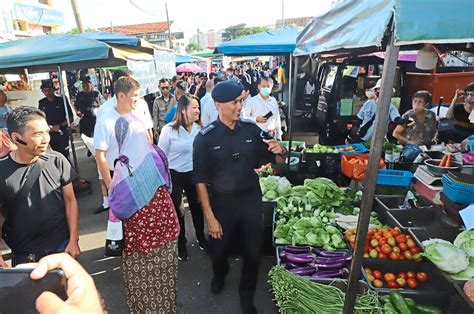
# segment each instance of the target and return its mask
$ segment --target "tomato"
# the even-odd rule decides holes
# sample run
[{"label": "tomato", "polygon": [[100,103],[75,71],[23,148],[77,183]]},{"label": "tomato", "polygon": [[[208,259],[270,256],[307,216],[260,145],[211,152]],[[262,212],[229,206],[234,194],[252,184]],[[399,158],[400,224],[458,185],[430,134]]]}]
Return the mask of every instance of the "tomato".
[{"label": "tomato", "polygon": [[370,268],[366,267],[365,269],[364,267],[364,271],[368,274],[372,274],[372,270]]},{"label": "tomato", "polygon": [[375,279],[375,277],[373,275],[369,274],[368,273],[367,277],[369,281],[369,282],[373,282]]},{"label": "tomato", "polygon": [[375,250],[380,253],[381,251],[381,250],[380,246],[376,246],[378,247],[375,247]]},{"label": "tomato", "polygon": [[399,243],[398,246],[399,247],[401,251],[405,251],[409,248],[408,247],[405,243]]},{"label": "tomato", "polygon": [[377,247],[379,245],[379,241],[377,239],[373,239],[374,240],[371,240],[370,244],[372,245],[370,246]]},{"label": "tomato", "polygon": [[369,256],[370,258],[369,253],[365,252],[363,255],[364,258],[369,258]]},{"label": "tomato", "polygon": [[384,237],[388,239],[389,238],[393,237],[392,233],[389,231],[385,231],[383,234]]},{"label": "tomato", "polygon": [[383,237],[379,240],[379,243],[381,246],[385,244],[387,244],[387,238]]},{"label": "tomato", "polygon": [[381,168],[385,167],[385,162],[381,159],[379,162],[379,168]]},{"label": "tomato", "polygon": [[392,251],[389,256],[391,260],[396,261],[400,259],[400,254],[394,251]]},{"label": "tomato", "polygon": [[396,241],[394,237],[390,237],[387,239],[387,243],[392,246],[395,247],[397,243],[396,242]]},{"label": "tomato", "polygon": [[416,279],[414,278],[408,278],[406,281],[408,286],[412,289],[416,289],[418,284],[417,283]]},{"label": "tomato", "polygon": [[368,231],[367,235],[370,236],[374,234],[375,230],[374,228],[369,228]]},{"label": "tomato", "polygon": [[395,237],[401,234],[401,230],[397,227],[395,227],[391,232],[394,237]]},{"label": "tomato", "polygon": [[383,286],[383,282],[381,280],[377,279],[376,278],[373,282],[373,285],[377,288],[382,288]]},{"label": "tomato", "polygon": [[381,249],[382,253],[387,254],[387,255],[390,254],[391,250],[392,252],[392,248],[389,244],[385,244],[381,246]]},{"label": "tomato", "polygon": [[416,278],[416,274],[417,273],[411,271],[407,272],[407,278]]},{"label": "tomato", "polygon": [[382,236],[379,232],[375,232],[377,233],[374,233],[374,237],[376,240],[380,240],[382,237]]},{"label": "tomato", "polygon": [[397,281],[393,280],[394,281],[389,281],[388,283],[388,287],[391,289],[395,289],[399,288],[399,283],[398,285]]},{"label": "tomato", "polygon": [[350,235],[348,241],[351,243],[355,243],[356,236],[355,235],[351,235],[351,237]]},{"label": "tomato", "polygon": [[379,253],[378,252],[377,250],[373,249],[372,249],[369,254],[370,257],[373,258],[377,258]]},{"label": "tomato", "polygon": [[407,273],[405,272],[400,272],[398,275],[399,278],[402,278],[406,280],[408,277],[407,278]]},{"label": "tomato", "polygon": [[397,236],[396,235],[395,239],[397,243],[406,243],[407,241],[406,236],[402,234],[401,234]]},{"label": "tomato", "polygon": [[377,279],[381,279],[382,277],[382,273],[380,271],[376,270],[375,269],[372,273],[373,276]]},{"label": "tomato", "polygon": [[392,273],[385,273],[384,276],[384,280],[387,281],[387,282],[396,280],[396,278],[394,274]]},{"label": "tomato", "polygon": [[421,262],[423,259],[421,255],[421,253],[418,253],[413,255],[413,260],[416,262]]},{"label": "tomato", "polygon": [[406,243],[409,248],[413,248],[417,246],[416,245],[415,241],[411,239],[407,239],[407,242]]},{"label": "tomato", "polygon": [[416,273],[416,279],[420,282],[426,282],[428,279],[428,275],[424,272],[420,272]]},{"label": "tomato", "polygon": [[381,252],[380,252],[378,256],[378,258],[382,259],[386,259],[387,257],[387,255]]},{"label": "tomato", "polygon": [[407,260],[412,260],[413,258],[413,256],[410,251],[408,251],[408,250],[404,252],[404,255]]},{"label": "tomato", "polygon": [[397,253],[400,254],[401,252],[400,248],[396,246],[392,248],[392,251]]},{"label": "tomato", "polygon": [[407,284],[405,279],[403,278],[397,278],[396,281],[400,287],[405,287],[406,285]]}]

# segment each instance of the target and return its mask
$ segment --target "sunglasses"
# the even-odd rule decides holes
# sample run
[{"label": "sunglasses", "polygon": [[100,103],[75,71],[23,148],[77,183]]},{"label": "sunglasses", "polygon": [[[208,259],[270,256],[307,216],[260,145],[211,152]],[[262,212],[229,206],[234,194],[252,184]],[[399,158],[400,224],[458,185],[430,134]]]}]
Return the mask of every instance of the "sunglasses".
[{"label": "sunglasses", "polygon": [[165,90],[169,89],[169,86],[163,86],[159,88],[162,89],[167,89]]}]

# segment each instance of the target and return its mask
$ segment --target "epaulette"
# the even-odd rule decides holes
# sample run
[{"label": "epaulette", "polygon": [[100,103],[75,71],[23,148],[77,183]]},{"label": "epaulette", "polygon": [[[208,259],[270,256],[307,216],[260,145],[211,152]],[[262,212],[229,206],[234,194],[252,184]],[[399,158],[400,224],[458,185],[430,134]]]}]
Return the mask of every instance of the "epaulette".
[{"label": "epaulette", "polygon": [[200,130],[200,134],[203,135],[205,135],[214,129],[215,129],[215,125],[212,123],[211,123],[204,128]]},{"label": "epaulette", "polygon": [[256,122],[252,120],[246,119],[241,118],[241,122],[248,123],[250,123],[256,125]]}]

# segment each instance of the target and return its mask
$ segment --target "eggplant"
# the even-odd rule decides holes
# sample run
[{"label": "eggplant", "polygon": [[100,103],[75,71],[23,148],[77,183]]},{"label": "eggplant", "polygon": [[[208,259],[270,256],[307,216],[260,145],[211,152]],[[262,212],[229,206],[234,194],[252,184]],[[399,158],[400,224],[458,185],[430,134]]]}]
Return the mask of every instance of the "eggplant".
[{"label": "eggplant", "polygon": [[304,264],[313,262],[314,258],[315,257],[311,254],[307,253],[300,254],[296,254],[286,253],[285,258],[286,261],[291,263],[295,263]]},{"label": "eggplant", "polygon": [[311,265],[318,268],[319,269],[325,269],[330,270],[328,269],[337,270],[344,268],[345,265],[346,267],[347,261],[343,260],[339,260],[339,261],[331,263],[316,263],[318,262],[311,264]]},{"label": "eggplant", "polygon": [[288,270],[291,272],[295,274],[297,274],[301,276],[309,276],[316,272],[316,269],[312,267],[297,267],[299,268],[295,268]]},{"label": "eggplant", "polygon": [[312,249],[313,253],[314,253],[322,257],[332,257],[345,256],[350,255],[345,251],[325,251],[319,248],[316,247]]},{"label": "eggplant", "polygon": [[316,278],[340,278],[347,275],[348,271],[346,268],[342,268],[342,269],[337,270],[317,271],[312,274],[311,277]]},{"label": "eggplant", "polygon": [[290,253],[295,254],[306,253],[310,253],[311,251],[311,247],[307,246],[295,246],[287,245],[284,247],[284,251]]},{"label": "eggplant", "polygon": [[287,252],[284,251],[280,252],[279,256],[281,259],[285,259],[286,257],[286,253]]},{"label": "eggplant", "polygon": [[352,256],[348,255],[350,256],[342,257],[327,258],[323,257],[316,257],[315,262],[318,263],[335,263],[341,261],[350,261],[352,258]]},{"label": "eggplant", "polygon": [[289,270],[290,269],[305,267],[309,266],[307,265],[309,264],[302,264],[290,263],[286,263],[285,262],[284,267]]}]

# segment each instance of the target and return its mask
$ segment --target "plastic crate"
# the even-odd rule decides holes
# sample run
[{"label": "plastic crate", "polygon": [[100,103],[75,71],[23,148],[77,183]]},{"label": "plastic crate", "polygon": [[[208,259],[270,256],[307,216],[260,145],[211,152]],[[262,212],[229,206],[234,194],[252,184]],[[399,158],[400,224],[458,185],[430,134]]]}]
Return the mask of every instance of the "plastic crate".
[{"label": "plastic crate", "polygon": [[443,192],[449,200],[459,203],[464,204],[470,204],[474,202],[474,188],[459,184],[452,181],[444,174],[442,178],[443,188]]},{"label": "plastic crate", "polygon": [[414,176],[411,172],[402,170],[388,170],[382,169],[378,171],[376,183],[377,185],[394,186],[407,187],[411,185],[412,180]]},{"label": "plastic crate", "polygon": [[347,151],[339,152],[339,154],[358,154],[365,153],[369,151],[363,144],[359,143],[355,144],[352,144],[335,146],[335,148],[339,149],[341,148],[345,148],[349,146],[351,146],[355,148],[355,151]]}]

